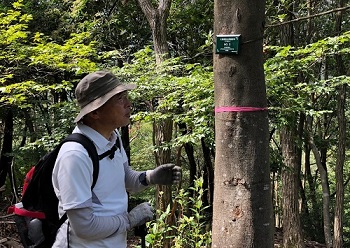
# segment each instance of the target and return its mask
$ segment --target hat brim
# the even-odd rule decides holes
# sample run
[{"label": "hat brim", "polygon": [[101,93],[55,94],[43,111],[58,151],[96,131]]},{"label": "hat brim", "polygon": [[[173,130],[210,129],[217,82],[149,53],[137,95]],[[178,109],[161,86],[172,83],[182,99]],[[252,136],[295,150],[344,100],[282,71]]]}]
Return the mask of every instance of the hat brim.
[{"label": "hat brim", "polygon": [[75,120],[76,123],[80,121],[85,115],[99,108],[104,104],[112,97],[117,94],[123,92],[123,91],[132,90],[136,88],[136,84],[125,84],[115,87],[114,89],[110,91],[106,94],[96,99],[89,103],[81,109]]}]

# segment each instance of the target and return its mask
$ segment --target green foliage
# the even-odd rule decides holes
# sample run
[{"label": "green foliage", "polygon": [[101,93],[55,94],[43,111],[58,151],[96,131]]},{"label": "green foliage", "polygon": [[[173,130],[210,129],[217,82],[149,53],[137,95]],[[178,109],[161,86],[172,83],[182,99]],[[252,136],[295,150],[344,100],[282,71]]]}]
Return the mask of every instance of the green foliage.
[{"label": "green foliage", "polygon": [[[116,73],[123,81],[135,83],[139,86],[129,94],[132,98],[135,106],[140,108],[133,117],[134,121],[152,122],[156,120],[165,119],[171,117],[176,124],[186,124],[187,130],[184,135],[177,135],[170,145],[173,147],[178,147],[185,143],[198,143],[201,138],[205,138],[208,144],[214,144],[214,138],[213,130],[214,122],[214,118],[213,109],[214,105],[213,94],[213,73],[211,67],[204,67],[198,64],[185,64],[178,58],[167,60],[160,66],[156,66],[153,51],[147,47],[134,55],[134,58],[130,64],[126,64],[123,68],[117,70]],[[166,146],[170,144],[163,144]]]},{"label": "green foliage", "polygon": [[172,217],[172,211],[170,206],[163,212],[159,210],[157,212],[158,219],[149,223],[149,233],[146,237],[147,242],[149,243],[149,247],[156,248],[163,248],[164,233],[172,233],[170,237],[172,240],[172,247],[179,248],[193,248],[210,247],[211,243],[211,232],[207,227],[208,221],[204,213],[205,207],[202,202],[203,192],[203,178],[195,179],[194,186],[192,189],[195,196],[191,197],[188,191],[184,191],[184,189],[180,189],[173,203],[177,208],[178,215],[174,226],[168,226],[166,220]]},{"label": "green foliage", "polygon": [[[339,75],[335,56],[341,55],[346,69],[349,65],[349,50],[350,32],[345,32],[338,36],[325,38],[302,47],[275,47],[271,46],[266,48],[267,59],[265,65],[265,71],[269,104],[271,127],[290,126],[297,126],[299,119],[294,118],[301,113],[305,115],[309,123],[315,143],[319,151],[328,157],[323,158],[324,164],[327,168],[330,191],[335,193],[335,178],[334,171],[337,154],[337,146],[339,142],[339,133],[336,118],[338,88],[342,85],[349,85],[349,75]],[[316,165],[312,164],[312,179],[315,186],[315,192],[306,182],[304,189],[307,201],[308,213],[302,213],[302,224],[307,238],[324,243],[323,222],[320,212],[322,212],[322,189]],[[271,160],[273,172],[278,172],[282,165],[279,153],[272,144]],[[331,196],[330,212],[334,211],[334,200]],[[301,142],[307,143],[305,132]],[[348,240],[348,233],[344,232],[344,240]],[[344,176],[347,169],[349,165],[344,165]],[[344,228],[349,221],[345,218],[344,223]],[[349,115],[346,106],[346,115],[348,119]],[[302,179],[304,175],[301,170],[300,174]],[[348,212],[346,204],[344,212]],[[347,192],[345,198],[349,197]]]},{"label": "green foliage", "polygon": [[[90,59],[96,56],[93,47],[93,41],[86,45],[84,41],[88,35],[86,33],[76,34],[72,34],[72,37],[66,41],[64,45],[60,45],[53,42],[47,42],[48,38],[37,33],[33,36],[27,31],[28,23],[31,19],[30,15],[20,13],[21,0],[13,4],[16,11],[10,10],[6,13],[1,13],[0,18],[0,46],[4,47],[0,53],[0,68],[4,69],[0,75],[0,89],[1,97],[0,102],[3,104],[12,104],[22,108],[32,107],[30,100],[34,98],[39,99],[38,95],[46,94],[53,91],[56,93],[72,90],[72,83],[65,81],[57,82],[58,73],[73,73],[80,74],[87,71],[96,70],[96,65]],[[47,80],[48,76],[44,74],[52,72],[56,76]],[[38,75],[38,71],[42,71],[43,75]]]},{"label": "green foliage", "polygon": [[[23,1],[19,1],[14,3],[14,7],[5,13],[0,13],[0,68],[1,74],[5,74],[4,72],[8,71],[12,66],[12,62],[18,63],[26,57],[27,51],[26,41],[27,39],[28,33],[27,31],[28,23],[31,19],[31,16],[26,14],[22,15],[20,11],[21,3]],[[4,81],[4,76],[0,75],[0,80]]]},{"label": "green foliage", "polygon": [[70,39],[66,40],[64,44],[60,45],[53,42],[46,42],[45,38],[42,38],[40,34],[36,34],[34,39],[37,44],[32,50],[33,54],[31,57],[31,66],[44,65],[50,67],[52,67],[57,70],[63,70],[74,71],[78,74],[88,71],[92,71],[96,69],[96,65],[91,61],[96,57],[97,57],[95,49],[93,47],[96,42],[89,42],[87,45],[83,42],[89,38],[90,34],[86,32],[82,33],[72,34]]},{"label": "green foliage", "polygon": [[45,96],[48,92],[55,91],[56,93],[70,90],[74,87],[71,83],[67,82],[62,82],[62,84],[44,85],[39,84],[33,81],[24,81],[26,82],[14,83],[4,87],[0,87],[0,93],[4,94],[0,99],[1,104],[5,104],[15,105],[22,109],[31,108],[42,100],[45,100],[44,94]]},{"label": "green foliage", "polygon": [[153,128],[151,123],[145,123],[141,124],[140,122],[136,122],[131,125],[129,134],[130,136],[130,146],[131,150],[130,154],[131,158],[131,164],[132,168],[137,170],[144,171],[148,169],[153,169],[155,165],[152,143],[152,136]]},{"label": "green foliage", "polygon": [[[329,37],[311,44],[305,47],[298,48],[288,47],[268,47],[269,52],[274,51],[275,55],[271,58],[266,59],[265,68],[267,87],[267,92],[270,108],[273,114],[273,119],[282,124],[290,122],[288,116],[292,113],[303,112],[308,115],[318,117],[328,113],[333,113],[335,105],[328,101],[329,96],[334,93],[339,85],[345,84],[349,84],[349,77],[345,75],[336,75],[333,58],[336,55],[342,54],[346,58],[349,54],[350,32],[345,32],[343,35],[335,37]],[[321,66],[326,63],[330,74],[328,78],[320,78],[320,73],[322,76]],[[332,73],[332,67],[334,68]]]},{"label": "green foliage", "polygon": [[171,46],[173,57],[179,56],[183,56],[192,61],[207,60],[211,65],[212,59],[212,47],[204,51],[199,49],[207,41],[207,35],[211,33],[213,28],[212,24],[214,16],[214,1],[210,0],[205,0],[187,1],[179,0],[177,1],[172,1],[172,5],[167,23],[168,29],[168,39]]},{"label": "green foliage", "polygon": [[[24,2],[20,0],[13,3],[13,7],[0,12],[0,105],[2,109],[11,107],[14,115],[13,151],[15,155],[15,164],[19,174],[19,185],[22,184],[22,178],[29,167],[36,163],[39,158],[50,150],[72,130],[73,118],[77,111],[75,103],[72,99],[72,92],[77,79],[84,73],[97,69],[97,65],[92,60],[97,59],[96,50],[87,33],[73,34],[62,44],[55,43],[51,38],[39,33],[32,33],[29,29],[30,24],[33,20],[31,15],[23,12]],[[0,119],[4,113],[0,111]]]},{"label": "green foliage", "polygon": [[[69,10],[65,12],[65,16],[60,19],[60,25],[56,32],[59,39],[59,34],[66,34],[68,29],[72,32],[81,32],[86,31],[90,33],[93,38],[98,42],[97,46],[104,52],[119,49],[124,54],[128,56],[137,51],[152,41],[151,32],[147,21],[144,17],[137,1],[96,1],[77,0],[73,1],[64,1]],[[116,61],[102,61],[103,64],[112,64]]]}]

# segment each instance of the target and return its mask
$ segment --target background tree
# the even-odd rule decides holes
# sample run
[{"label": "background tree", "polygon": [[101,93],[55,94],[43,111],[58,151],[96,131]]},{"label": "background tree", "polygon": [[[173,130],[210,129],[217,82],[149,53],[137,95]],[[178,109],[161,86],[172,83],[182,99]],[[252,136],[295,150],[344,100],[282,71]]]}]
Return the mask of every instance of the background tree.
[{"label": "background tree", "polygon": [[[339,129],[339,141],[337,146],[338,150],[336,157],[335,178],[336,176],[336,194],[334,216],[334,240],[331,244],[327,244],[327,246],[332,247],[339,248],[343,247],[343,232],[344,198],[344,174],[343,170],[345,161],[346,143],[346,118],[345,114],[346,102],[346,84],[342,84],[337,87],[338,92],[337,101],[337,118]],[[342,59],[342,55],[337,54],[335,55],[336,65],[336,75],[342,75],[346,74],[344,63]],[[341,35],[343,15],[342,11],[336,13],[335,28],[336,34]],[[339,0],[337,6],[340,8],[344,7],[345,1],[343,0]]]},{"label": "background tree", "polygon": [[[286,247],[294,246],[300,248],[304,247],[300,218],[299,207],[299,188],[301,164],[301,147],[297,144],[300,144],[299,140],[301,139],[300,135],[303,131],[303,116],[296,112],[295,112],[286,117],[289,118],[288,125],[281,127],[280,132],[280,139],[282,154],[284,161],[284,166],[282,169],[282,184],[283,196],[282,200],[283,216],[283,246]],[[295,45],[294,41],[295,31],[292,23],[280,26],[281,32],[281,46],[293,46]],[[294,3],[293,1],[284,1],[282,6],[284,7],[280,13],[285,15],[284,21],[293,20]],[[290,83],[297,82],[296,76]]]}]

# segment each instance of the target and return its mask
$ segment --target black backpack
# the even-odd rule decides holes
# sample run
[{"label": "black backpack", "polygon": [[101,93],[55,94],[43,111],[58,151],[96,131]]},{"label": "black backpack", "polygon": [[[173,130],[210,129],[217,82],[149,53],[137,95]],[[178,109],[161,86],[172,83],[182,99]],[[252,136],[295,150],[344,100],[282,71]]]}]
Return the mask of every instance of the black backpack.
[{"label": "black backpack", "polygon": [[33,174],[28,176],[26,180],[30,180],[23,194],[21,202],[12,207],[15,215],[15,220],[21,241],[25,248],[37,247],[38,248],[50,248],[54,243],[57,231],[60,227],[67,219],[67,215],[65,213],[60,219],[58,213],[58,200],[55,194],[52,183],[52,172],[59,151],[63,143],[70,141],[78,142],[84,146],[92,160],[93,164],[93,182],[91,188],[92,190],[98,178],[99,168],[99,159],[102,159],[104,154],[99,157],[96,150],[95,146],[92,141],[83,134],[73,133],[64,139],[54,150],[42,157],[36,165],[32,169]]}]

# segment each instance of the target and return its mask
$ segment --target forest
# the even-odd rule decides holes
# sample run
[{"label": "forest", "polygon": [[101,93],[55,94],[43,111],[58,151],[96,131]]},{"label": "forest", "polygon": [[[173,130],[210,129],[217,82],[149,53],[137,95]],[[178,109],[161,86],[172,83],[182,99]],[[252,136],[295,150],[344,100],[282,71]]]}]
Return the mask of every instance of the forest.
[{"label": "forest", "polygon": [[[214,112],[217,90],[214,86],[215,71],[214,60],[215,35],[214,24],[221,14],[213,10],[221,6],[232,6],[226,13],[242,18],[236,9],[241,9],[254,18],[257,8],[251,5],[263,6],[264,22],[263,37],[255,37],[262,49],[264,79],[268,112],[268,161],[273,217],[273,232],[281,234],[281,243],[277,247],[307,247],[305,240],[317,242],[327,247],[350,247],[350,169],[348,145],[349,123],[348,99],[350,76],[350,0],[268,0],[264,1],[198,0],[0,0],[0,178],[1,206],[5,207],[20,201],[21,187],[26,171],[73,130],[78,109],[75,101],[74,90],[80,79],[94,70],[110,70],[123,82],[137,84],[137,88],[129,93],[133,106],[132,124],[121,129],[122,137],[130,159],[130,165],[137,170],[147,170],[163,163],[173,162],[183,168],[183,181],[178,187],[160,186],[143,194],[130,196],[130,205],[141,200],[152,200],[157,209],[157,218],[147,225],[147,247],[187,247],[191,248],[215,247],[213,217],[215,165],[217,161],[215,135],[216,116]],[[248,243],[226,247],[258,247]],[[241,94],[242,86],[235,87],[235,96]],[[258,234],[244,233],[253,236]]]}]

